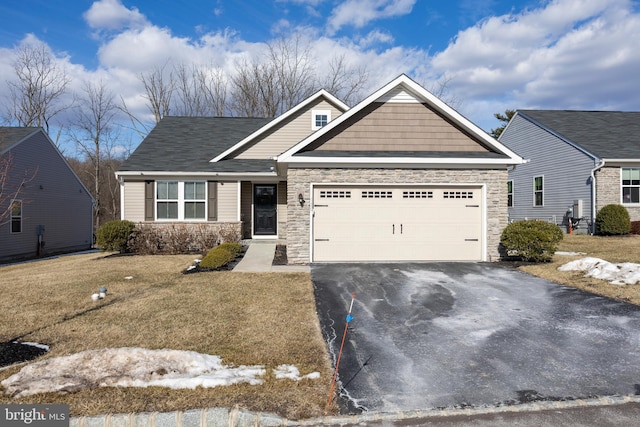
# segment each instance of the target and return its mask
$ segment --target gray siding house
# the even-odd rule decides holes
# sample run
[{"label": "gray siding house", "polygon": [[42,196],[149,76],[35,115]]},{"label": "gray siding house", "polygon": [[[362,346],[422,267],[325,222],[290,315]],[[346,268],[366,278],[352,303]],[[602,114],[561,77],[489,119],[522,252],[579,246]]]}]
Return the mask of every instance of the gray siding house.
[{"label": "gray siding house", "polygon": [[570,218],[574,218],[571,225],[578,230],[593,232],[594,220],[598,211],[607,204],[621,204],[626,207],[634,221],[640,220],[640,112],[594,111],[518,110],[500,136],[499,141],[525,158],[527,162],[510,170],[508,188],[509,220],[540,219],[558,224],[568,230]]},{"label": "gray siding house", "polygon": [[0,220],[0,260],[24,258],[89,249],[93,242],[93,198],[43,129],[31,127],[0,127],[0,161],[7,179],[5,185],[0,191],[0,215],[7,213]]},{"label": "gray siding house", "polygon": [[293,264],[320,262],[461,260],[488,261],[499,259],[499,236],[507,223],[507,199],[506,184],[508,167],[522,163],[521,158],[405,75],[401,75],[351,108],[323,90],[275,119],[165,117],[117,172],[121,186],[122,218],[143,224],[221,227],[235,227],[239,235],[248,239],[277,239],[286,243],[288,261]]}]

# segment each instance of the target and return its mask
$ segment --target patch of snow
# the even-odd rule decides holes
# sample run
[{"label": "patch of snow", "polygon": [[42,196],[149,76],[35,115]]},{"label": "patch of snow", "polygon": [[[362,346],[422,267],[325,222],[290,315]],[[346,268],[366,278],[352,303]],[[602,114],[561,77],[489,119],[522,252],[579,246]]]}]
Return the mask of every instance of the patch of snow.
[{"label": "patch of snow", "polygon": [[33,342],[22,342],[14,341],[14,343],[22,344],[24,345],[28,345],[46,350],[47,351],[51,350],[49,349],[51,348],[47,345],[42,344]]},{"label": "patch of snow", "polygon": [[313,372],[304,376],[300,376],[299,370],[296,366],[292,365],[279,365],[274,371],[276,379],[290,379],[295,381],[299,381],[303,379],[316,379],[320,378],[320,372]]},{"label": "patch of snow", "polygon": [[187,270],[188,271],[198,268],[194,265],[192,265],[188,267]]},{"label": "patch of snow", "polygon": [[582,252],[574,252],[560,251],[556,251],[555,253],[556,255],[571,256],[586,255],[586,253]]},{"label": "patch of snow", "polygon": [[[267,373],[263,365],[231,367],[224,365],[220,357],[190,351],[168,350],[151,350],[139,348],[119,348],[113,349],[90,350],[67,356],[48,359],[25,366],[17,373],[1,382],[6,393],[16,398],[47,392],[73,392],[88,388],[105,387],[141,387],[158,386],[176,388],[216,387],[240,383],[258,385],[264,382],[261,378]],[[277,378],[287,378],[297,380],[304,378],[319,378],[319,373],[313,373],[300,377],[298,369],[294,366],[281,365],[274,372]]]},{"label": "patch of snow", "polygon": [[592,257],[586,257],[581,259],[569,262],[557,268],[561,271],[584,271],[586,277],[591,277],[602,280],[606,280],[615,285],[634,285],[640,281],[640,264],[632,263],[622,263],[614,264],[598,258]]}]

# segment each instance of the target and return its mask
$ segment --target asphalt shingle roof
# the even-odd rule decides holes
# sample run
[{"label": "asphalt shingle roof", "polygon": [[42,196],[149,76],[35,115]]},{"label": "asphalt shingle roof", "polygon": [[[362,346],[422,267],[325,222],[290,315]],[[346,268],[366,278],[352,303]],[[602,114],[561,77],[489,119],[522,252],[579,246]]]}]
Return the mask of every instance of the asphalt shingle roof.
[{"label": "asphalt shingle roof", "polygon": [[602,159],[640,159],[640,112],[600,111],[541,110],[518,110],[518,113],[535,121],[585,149],[589,152]]},{"label": "asphalt shingle roof", "polygon": [[120,168],[119,171],[202,172],[268,172],[273,164],[271,159],[250,160],[232,159],[211,163],[210,160],[234,145],[272,120],[261,118],[217,117],[164,117],[147,136]]},{"label": "asphalt shingle roof", "polygon": [[0,153],[4,152],[8,148],[17,142],[25,138],[41,128],[35,127],[0,127]]}]

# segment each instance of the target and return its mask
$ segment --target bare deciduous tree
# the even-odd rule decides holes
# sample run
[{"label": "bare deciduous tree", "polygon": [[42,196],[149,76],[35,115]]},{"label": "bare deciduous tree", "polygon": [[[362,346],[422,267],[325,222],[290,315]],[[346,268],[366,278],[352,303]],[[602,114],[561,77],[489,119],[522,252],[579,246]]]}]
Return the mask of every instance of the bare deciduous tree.
[{"label": "bare deciduous tree", "polygon": [[332,58],[329,63],[329,72],[325,80],[320,81],[320,88],[324,89],[341,100],[348,105],[354,104],[361,100],[361,93],[368,79],[368,73],[365,67],[359,67],[354,69],[350,69],[347,64],[345,55],[341,55]]},{"label": "bare deciduous tree", "polygon": [[193,65],[190,68],[183,64],[175,68],[176,81],[175,82],[175,91],[177,94],[177,98],[174,103],[174,110],[178,115],[189,116],[223,116],[227,111],[226,100],[227,89],[223,71],[219,68]]},{"label": "bare deciduous tree", "polygon": [[27,183],[31,181],[37,174],[37,169],[34,171],[23,170],[25,171],[19,171],[15,169],[13,156],[10,153],[0,154],[0,226],[10,221],[13,205],[13,201],[19,197],[21,191]]},{"label": "bare deciduous tree", "polygon": [[99,228],[103,205],[101,183],[103,176],[101,167],[103,160],[111,158],[115,142],[118,135],[114,128],[114,118],[119,110],[114,100],[115,96],[106,87],[105,82],[101,81],[97,83],[85,82],[84,87],[84,92],[80,99],[73,125],[72,137],[76,144],[78,150],[91,164],[93,168],[92,175],[93,181],[91,186],[95,203],[94,211],[95,219],[94,223],[96,228]]},{"label": "bare deciduous tree", "polygon": [[149,102],[149,109],[154,115],[156,124],[165,116],[170,114],[172,99],[175,88],[175,83],[172,71],[165,75],[165,70],[167,65],[166,62],[163,66],[155,67],[148,73],[142,73],[139,77],[144,86],[146,95],[145,96]]},{"label": "bare deciduous tree", "polygon": [[8,81],[8,85],[12,104],[7,116],[21,126],[33,126],[42,127],[49,133],[51,122],[56,115],[72,107],[72,103],[64,103],[63,98],[67,91],[67,87],[70,81],[65,69],[56,63],[56,59],[46,45],[42,44],[34,45],[24,44],[18,48],[13,67],[17,79]]}]

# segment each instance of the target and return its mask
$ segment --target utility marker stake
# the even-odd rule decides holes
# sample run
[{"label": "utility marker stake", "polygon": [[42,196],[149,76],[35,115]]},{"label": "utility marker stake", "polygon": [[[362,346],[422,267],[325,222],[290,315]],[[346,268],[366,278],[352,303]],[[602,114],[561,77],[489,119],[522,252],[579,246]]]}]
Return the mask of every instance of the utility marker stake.
[{"label": "utility marker stake", "polygon": [[329,397],[327,403],[325,410],[325,414],[327,412],[331,402],[333,395],[334,391],[342,352],[348,330],[349,324],[353,319],[353,317],[351,313],[355,299],[356,292],[352,293],[352,297],[348,313],[346,317],[346,323],[339,352],[331,385]]}]

